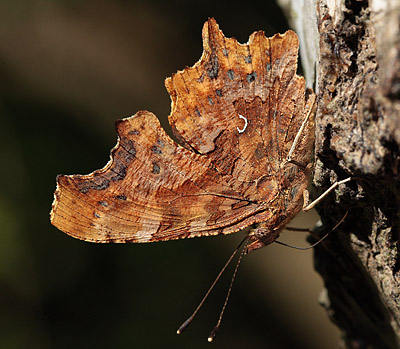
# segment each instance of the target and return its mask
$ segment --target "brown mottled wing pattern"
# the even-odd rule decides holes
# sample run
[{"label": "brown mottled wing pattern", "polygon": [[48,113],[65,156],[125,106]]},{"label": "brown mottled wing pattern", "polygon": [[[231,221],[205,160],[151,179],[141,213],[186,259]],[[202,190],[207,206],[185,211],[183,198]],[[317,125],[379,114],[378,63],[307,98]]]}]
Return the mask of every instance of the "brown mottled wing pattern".
[{"label": "brown mottled wing pattern", "polygon": [[52,221],[55,226],[75,237],[93,242],[147,242],[221,233],[228,233],[243,228],[258,219],[267,218],[269,214],[261,205],[245,199],[226,184],[217,171],[212,170],[212,166],[207,158],[194,153],[174,143],[166,134],[153,114],[148,112],[139,112],[135,116],[118,121],[116,126],[119,137],[118,143],[112,152],[111,160],[106,167],[89,175],[59,176],[52,214]]},{"label": "brown mottled wing pattern", "polygon": [[[240,45],[236,39],[225,38],[215,21],[211,18],[205,25],[203,31],[204,52],[200,61],[192,67],[179,72],[166,80],[166,85],[173,101],[170,122],[178,138],[189,147],[209,158],[219,172],[235,190],[252,199],[268,201],[274,197],[279,189],[275,179],[288,152],[307,110],[305,95],[305,82],[303,78],[296,75],[297,63],[298,37],[292,30],[283,35],[278,34],[271,38],[266,38],[263,32],[255,32],[250,36],[248,45]],[[244,132],[238,132],[244,127],[244,121],[239,115],[247,119],[247,126]]]},{"label": "brown mottled wing pattern", "polygon": [[284,162],[300,125],[311,108],[313,98],[306,98],[304,80],[296,75],[298,40],[296,34],[290,31],[267,39],[262,32],[253,33],[247,45],[241,45],[234,39],[225,39],[214,19],[210,19],[203,28],[204,51],[200,61],[192,67],[179,72],[166,80],[166,85],[172,99],[172,111],[169,119],[176,135],[184,147],[177,144],[168,137],[152,113],[144,111],[117,122],[118,143],[111,153],[111,159],[105,167],[88,175],[59,176],[51,216],[52,223],[61,230],[79,239],[96,242],[148,242],[235,232],[253,223],[265,222],[270,231],[283,220],[275,218],[289,216],[301,207],[299,194],[307,186],[307,171],[311,153],[312,121],[308,124],[299,143],[299,150],[294,153],[294,159],[300,166]]}]

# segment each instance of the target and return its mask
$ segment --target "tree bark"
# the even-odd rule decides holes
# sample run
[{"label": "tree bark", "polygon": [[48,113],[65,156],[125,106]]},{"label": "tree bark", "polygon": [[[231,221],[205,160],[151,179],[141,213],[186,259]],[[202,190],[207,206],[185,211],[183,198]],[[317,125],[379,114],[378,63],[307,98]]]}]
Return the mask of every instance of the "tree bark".
[{"label": "tree bark", "polygon": [[324,226],[319,231],[321,235],[341,220],[347,211],[348,216],[335,232],[314,250],[315,267],[324,280],[325,288],[320,300],[331,318],[343,332],[342,348],[400,348],[400,257],[399,253],[400,213],[399,177],[400,167],[400,2],[395,0],[318,0],[281,0],[281,5],[287,12],[300,38],[303,70],[308,84],[316,89],[318,101],[316,120],[315,166],[314,176],[315,196],[327,189],[335,181],[350,177],[355,179],[337,188],[335,194],[330,194],[317,208]]}]

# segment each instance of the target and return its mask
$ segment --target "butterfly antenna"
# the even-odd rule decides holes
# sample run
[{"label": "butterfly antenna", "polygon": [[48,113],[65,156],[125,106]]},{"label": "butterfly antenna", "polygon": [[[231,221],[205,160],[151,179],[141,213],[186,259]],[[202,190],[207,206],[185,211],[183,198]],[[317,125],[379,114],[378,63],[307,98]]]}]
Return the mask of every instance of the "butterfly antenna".
[{"label": "butterfly antenna", "polygon": [[[190,324],[201,307],[222,275],[236,254],[239,250],[242,245],[247,239],[247,235],[240,243],[234,251],[221,270],[212,284],[199,304],[195,310],[189,318],[178,328],[177,333],[178,334],[180,334],[186,330],[186,329]],[[234,273],[234,275],[236,274],[237,266],[236,269]]]},{"label": "butterfly antenna", "polygon": [[[220,314],[216,325],[213,329],[208,337],[208,342],[212,342],[216,335],[219,329],[225,309],[227,305],[234,281],[241,261],[246,252],[248,237],[246,237],[242,242],[242,243],[245,241],[243,248],[241,252],[234,271],[224,303]],[[239,245],[238,249],[241,246]]]},{"label": "butterfly antenna", "polygon": [[311,249],[318,245],[319,244],[324,240],[335,230],[336,230],[339,225],[343,223],[343,222],[346,218],[348,214],[348,212],[347,210],[345,214],[342,218],[333,228],[320,239],[318,241],[311,245],[306,247],[301,247],[295,246],[282,242],[276,240],[275,243],[288,247],[300,250],[306,250]]}]

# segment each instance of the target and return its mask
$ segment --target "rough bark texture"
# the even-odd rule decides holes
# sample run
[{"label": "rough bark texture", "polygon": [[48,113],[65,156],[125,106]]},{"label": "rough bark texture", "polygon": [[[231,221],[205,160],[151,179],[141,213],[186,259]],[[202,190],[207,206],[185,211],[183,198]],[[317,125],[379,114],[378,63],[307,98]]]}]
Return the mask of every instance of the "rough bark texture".
[{"label": "rough bark texture", "polygon": [[[318,105],[316,121],[315,170],[314,176],[315,196],[328,188],[331,183],[352,176],[354,180],[342,186],[321,203],[317,209],[321,217],[325,231],[336,224],[348,212],[347,218],[327,241],[315,249],[315,267],[324,280],[326,286],[320,301],[343,333],[343,348],[400,348],[400,256],[398,251],[400,227],[400,197],[399,193],[400,151],[400,1],[363,0],[341,1],[337,0],[305,1],[280,1],[292,16],[295,29],[310,42],[312,37],[319,45],[315,45],[318,55],[313,52],[303,55],[305,76],[312,76],[313,72],[306,72],[315,66],[316,78],[314,85],[318,95]],[[315,16],[310,15],[310,6]]]}]

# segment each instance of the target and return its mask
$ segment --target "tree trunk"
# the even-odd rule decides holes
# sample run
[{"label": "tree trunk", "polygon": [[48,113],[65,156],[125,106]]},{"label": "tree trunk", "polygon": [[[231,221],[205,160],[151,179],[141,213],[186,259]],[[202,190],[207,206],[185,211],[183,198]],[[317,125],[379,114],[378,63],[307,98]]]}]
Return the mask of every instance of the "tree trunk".
[{"label": "tree trunk", "polygon": [[286,11],[300,37],[303,69],[308,85],[314,87],[318,95],[318,104],[316,120],[315,169],[313,182],[316,196],[336,181],[350,177],[355,179],[338,188],[334,194],[330,194],[317,208],[323,224],[320,234],[337,224],[348,211],[348,216],[335,232],[322,244],[315,248],[315,267],[325,281],[325,289],[321,301],[331,318],[343,332],[343,348],[400,348],[400,256],[398,252],[400,219],[399,173],[400,113],[400,2],[395,0],[368,0],[354,1],[324,0],[316,1],[280,0],[281,5]]}]

